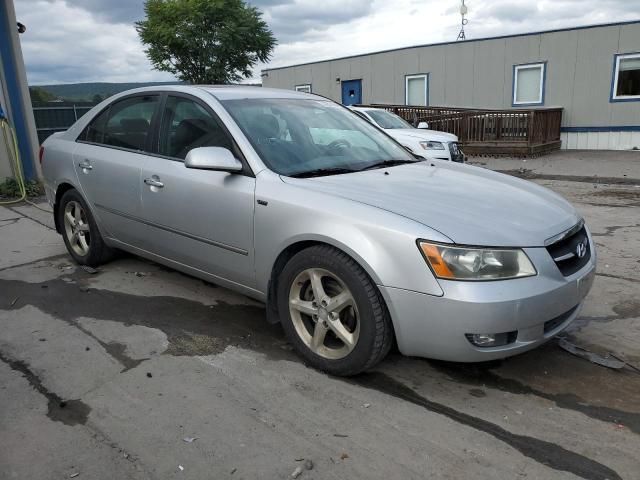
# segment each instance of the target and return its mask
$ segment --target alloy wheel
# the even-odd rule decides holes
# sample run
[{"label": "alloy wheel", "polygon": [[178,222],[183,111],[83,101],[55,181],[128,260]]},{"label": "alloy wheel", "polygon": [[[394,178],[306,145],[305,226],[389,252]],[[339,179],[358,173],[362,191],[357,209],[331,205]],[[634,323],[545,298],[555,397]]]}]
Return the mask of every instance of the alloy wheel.
[{"label": "alloy wheel", "polygon": [[311,351],[324,358],[334,360],[346,357],[355,347],[358,341],[360,330],[360,320],[356,303],[352,294],[343,282],[334,274],[325,269],[311,268],[301,272],[292,283],[289,294],[289,308],[292,321],[297,333],[300,338]]},{"label": "alloy wheel", "polygon": [[79,202],[72,200],[67,203],[64,210],[64,226],[65,234],[70,246],[77,255],[84,257],[89,253],[90,245],[90,227],[84,210]]}]

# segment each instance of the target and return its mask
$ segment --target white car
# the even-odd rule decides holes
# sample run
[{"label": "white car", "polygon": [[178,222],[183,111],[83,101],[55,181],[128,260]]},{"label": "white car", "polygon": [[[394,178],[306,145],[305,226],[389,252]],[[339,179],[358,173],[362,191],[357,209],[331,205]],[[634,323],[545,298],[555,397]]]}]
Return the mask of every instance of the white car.
[{"label": "white car", "polygon": [[460,148],[457,136],[453,134],[421,128],[416,128],[397,115],[384,109],[360,107],[348,107],[353,111],[370,122],[382,129],[402,145],[413,153],[427,159],[434,159],[458,162],[464,162],[464,154]]}]

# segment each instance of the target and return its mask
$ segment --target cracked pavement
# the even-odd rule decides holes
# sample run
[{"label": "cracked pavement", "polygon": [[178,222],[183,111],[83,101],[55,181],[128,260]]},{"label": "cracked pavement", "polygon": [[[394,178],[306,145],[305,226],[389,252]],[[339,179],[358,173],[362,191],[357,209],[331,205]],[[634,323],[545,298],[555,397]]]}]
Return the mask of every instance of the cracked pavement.
[{"label": "cracked pavement", "polygon": [[[313,470],[303,470],[300,479],[378,478],[597,479],[640,479],[640,369],[640,321],[640,157],[617,155],[610,169],[587,158],[560,153],[527,161],[525,174],[520,159],[482,159],[486,166],[525,176],[564,195],[584,214],[598,247],[599,263],[595,285],[579,318],[564,335],[569,341],[598,354],[612,353],[630,365],[618,371],[602,367],[562,350],[555,341],[523,355],[490,364],[463,365],[404,357],[394,353],[373,371],[351,379],[335,378],[306,367],[289,346],[280,327],[266,324],[263,306],[248,298],[127,254],[91,273],[73,264],[48,214],[25,204],[0,210],[0,479],[47,479],[64,478],[120,479],[288,478],[304,459],[313,460]],[[607,183],[601,180],[616,177],[624,181]]]}]

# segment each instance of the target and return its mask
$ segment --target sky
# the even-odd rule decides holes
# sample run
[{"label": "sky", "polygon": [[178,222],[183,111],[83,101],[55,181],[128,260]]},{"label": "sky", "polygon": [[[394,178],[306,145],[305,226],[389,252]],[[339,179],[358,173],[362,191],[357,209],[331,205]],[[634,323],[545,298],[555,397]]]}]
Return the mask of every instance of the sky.
[{"label": "sky", "polygon": [[[256,66],[253,81],[259,81],[261,68],[274,67],[400,47],[455,40],[460,29],[459,0],[250,0],[251,4],[259,8],[278,41],[270,62]],[[144,18],[143,0],[14,0],[18,20],[27,26],[27,31],[20,36],[29,84],[36,85],[57,83],[173,81],[173,75],[151,69],[134,27],[134,22]],[[468,39],[592,24],[640,19],[640,0],[466,0],[469,24],[464,28]]]}]

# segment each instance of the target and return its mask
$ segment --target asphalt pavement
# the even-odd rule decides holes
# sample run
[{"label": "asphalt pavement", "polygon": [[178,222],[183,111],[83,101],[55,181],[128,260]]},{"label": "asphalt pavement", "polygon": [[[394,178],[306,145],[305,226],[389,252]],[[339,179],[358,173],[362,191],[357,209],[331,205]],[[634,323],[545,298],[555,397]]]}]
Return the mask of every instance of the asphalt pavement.
[{"label": "asphalt pavement", "polygon": [[285,479],[296,473],[300,479],[459,479],[640,479],[640,208],[640,154],[574,152],[533,159],[471,159],[485,166],[530,179],[563,194],[583,213],[594,234],[599,256],[597,278],[580,317],[563,336],[579,355],[567,352],[555,340],[527,354],[488,364],[464,365],[391,355],[373,371],[350,379],[335,378],[305,366],[284,338],[281,327],[266,324],[263,306],[245,297],[127,254],[93,272],[76,266],[67,255],[61,238],[54,230],[51,215],[26,204],[0,208],[0,479]]}]

